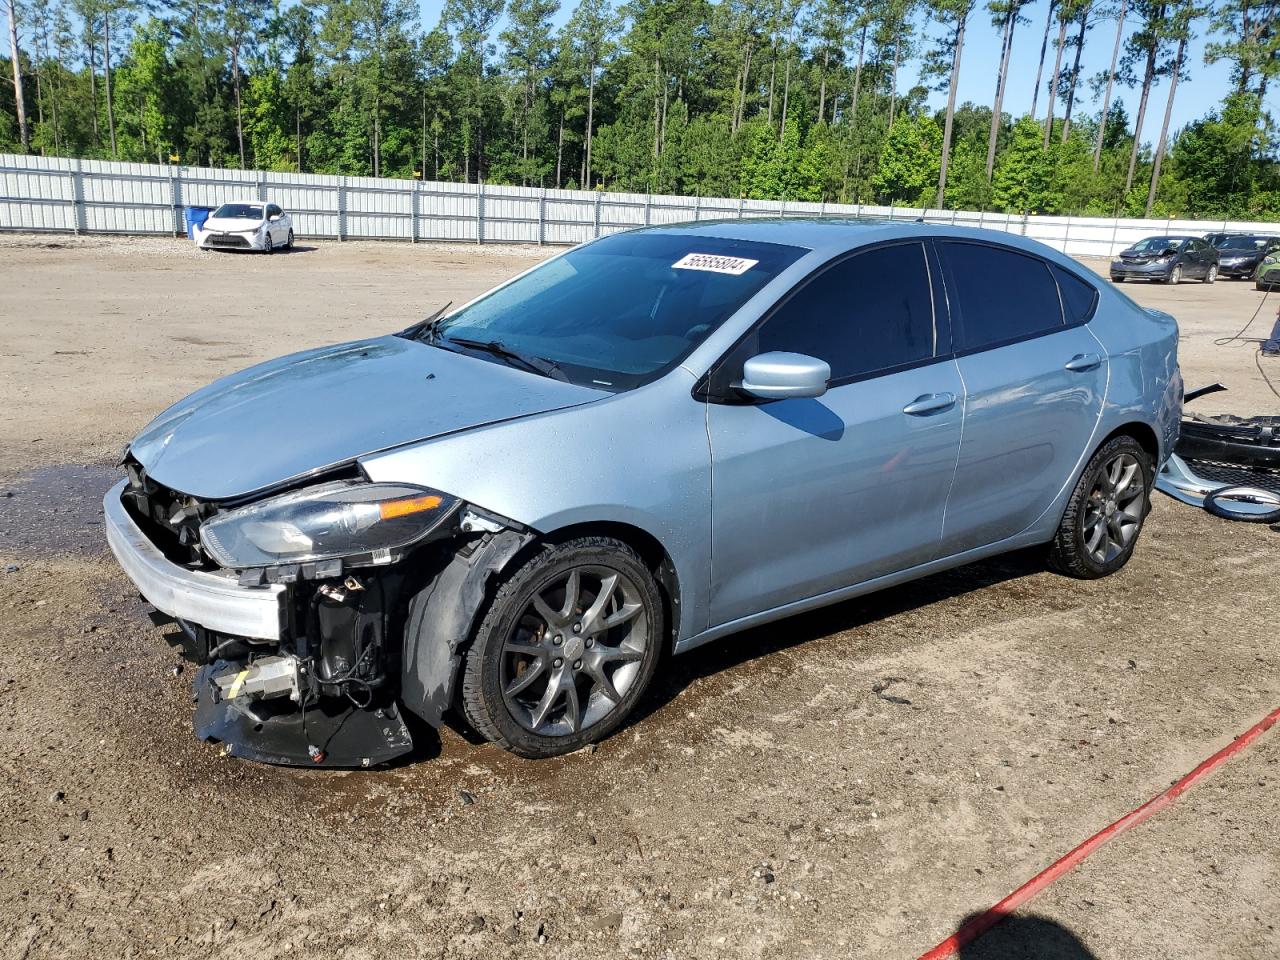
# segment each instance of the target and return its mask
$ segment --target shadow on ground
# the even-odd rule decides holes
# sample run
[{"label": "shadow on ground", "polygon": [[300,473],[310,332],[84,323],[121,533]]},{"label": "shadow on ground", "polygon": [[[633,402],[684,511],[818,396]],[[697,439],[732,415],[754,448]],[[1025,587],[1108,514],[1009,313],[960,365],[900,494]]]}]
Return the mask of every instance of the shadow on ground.
[{"label": "shadow on ground", "polygon": [[[1071,931],[1057,922],[1042,916],[1009,916],[992,929],[972,943],[960,949],[957,954],[959,960],[1098,960],[1097,956]],[[963,920],[961,928],[972,921],[976,914]]]}]

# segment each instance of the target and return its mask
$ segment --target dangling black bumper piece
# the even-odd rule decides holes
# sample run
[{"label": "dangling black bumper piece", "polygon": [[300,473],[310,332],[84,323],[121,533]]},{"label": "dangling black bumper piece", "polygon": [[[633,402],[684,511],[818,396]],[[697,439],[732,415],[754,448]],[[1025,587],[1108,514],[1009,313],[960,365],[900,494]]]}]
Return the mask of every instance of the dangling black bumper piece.
[{"label": "dangling black bumper piece", "polygon": [[229,699],[219,696],[214,678],[241,670],[241,665],[219,660],[198,669],[193,685],[195,735],[205,741],[222,743],[228,755],[270,764],[333,768],[365,768],[380,765],[411,752],[414,742],[394,701],[361,709],[337,698],[323,698],[304,710],[288,698],[253,699],[241,697]]}]

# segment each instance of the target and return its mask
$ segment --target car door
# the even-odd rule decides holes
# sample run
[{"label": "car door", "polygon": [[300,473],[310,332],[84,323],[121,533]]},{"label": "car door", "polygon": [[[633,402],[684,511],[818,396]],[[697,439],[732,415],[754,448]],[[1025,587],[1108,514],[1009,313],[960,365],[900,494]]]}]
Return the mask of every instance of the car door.
[{"label": "car door", "polygon": [[1207,277],[1211,267],[1217,262],[1216,252],[1212,246],[1197,238],[1193,238],[1188,242],[1195,260],[1196,268],[1196,276],[1203,278]]},{"label": "car door", "polygon": [[[711,621],[712,627],[930,560],[937,554],[944,508],[959,448],[963,395],[956,364],[948,358],[948,337],[935,266],[924,244],[914,241],[871,248],[836,261],[801,283],[713,370],[707,414],[713,477]],[[740,379],[746,359],[772,350],[798,353],[825,359],[833,372],[828,391],[820,398],[759,401],[735,395],[729,384]]]},{"label": "car door", "polygon": [[1091,450],[1108,385],[1107,353],[1087,325],[1097,300],[1097,290],[1081,276],[1028,253],[986,243],[948,240],[938,242],[951,310],[953,337],[966,398],[963,434],[956,474],[946,512],[943,537],[944,550],[949,556],[1007,539],[1025,530],[1041,518]]},{"label": "car door", "polygon": [[271,235],[273,244],[278,245],[284,243],[287,237],[287,229],[283,223],[283,210],[276,204],[269,204],[267,208],[268,222],[268,228]]}]

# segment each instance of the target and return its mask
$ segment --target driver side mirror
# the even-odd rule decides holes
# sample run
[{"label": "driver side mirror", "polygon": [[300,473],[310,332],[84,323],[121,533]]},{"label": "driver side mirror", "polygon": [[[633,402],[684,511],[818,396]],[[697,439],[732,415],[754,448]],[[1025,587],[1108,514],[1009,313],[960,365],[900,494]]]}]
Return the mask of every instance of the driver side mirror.
[{"label": "driver side mirror", "polygon": [[740,390],[754,397],[766,400],[821,397],[827,391],[831,373],[829,363],[810,356],[787,352],[767,352],[748,359],[744,365]]}]

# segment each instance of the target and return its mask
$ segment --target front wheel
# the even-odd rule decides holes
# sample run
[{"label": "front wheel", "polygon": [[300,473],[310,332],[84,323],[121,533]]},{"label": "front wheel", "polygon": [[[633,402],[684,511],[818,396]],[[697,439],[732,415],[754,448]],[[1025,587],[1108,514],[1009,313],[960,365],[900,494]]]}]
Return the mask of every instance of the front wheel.
[{"label": "front wheel", "polygon": [[1122,434],[1109,441],[1097,451],[1084,470],[1071,496],[1056,535],[1050,546],[1049,565],[1063,574],[1083,579],[1097,579],[1119,571],[1131,557],[1149,509],[1153,472],[1150,456],[1135,439]]},{"label": "front wheel", "polygon": [[619,726],[634,707],[654,673],[665,634],[664,609],[656,580],[641,558],[627,544],[608,538],[590,537],[544,548],[514,572],[498,590],[464,658],[461,705],[468,721],[486,738],[523,757],[542,758],[571,752],[607,736]]},{"label": "front wheel", "polygon": [[265,243],[264,252],[267,254],[274,254],[274,246],[272,238],[268,230],[265,237]]},{"label": "front wheel", "polygon": [[291,227],[288,232],[287,239],[285,246],[285,249],[291,252],[294,247],[294,233]]},{"label": "front wheel", "polygon": [[1165,281],[1165,283],[1173,285],[1179,284],[1182,280],[1183,270],[1181,264],[1176,264],[1171,270]]}]

